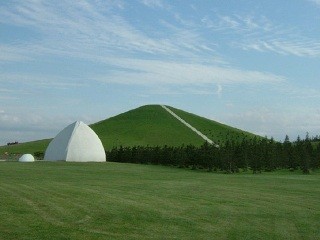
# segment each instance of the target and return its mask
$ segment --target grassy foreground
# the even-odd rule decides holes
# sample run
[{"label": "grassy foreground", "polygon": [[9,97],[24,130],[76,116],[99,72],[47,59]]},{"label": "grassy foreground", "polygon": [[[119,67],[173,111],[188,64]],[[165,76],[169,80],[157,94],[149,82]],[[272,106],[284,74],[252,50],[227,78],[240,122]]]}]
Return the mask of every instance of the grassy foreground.
[{"label": "grassy foreground", "polygon": [[258,175],[249,174],[225,175],[157,166],[110,163],[66,163],[38,162],[34,163],[0,162],[0,239],[165,239],[319,239],[320,233],[320,173],[314,173],[308,176],[295,173],[266,173]]}]

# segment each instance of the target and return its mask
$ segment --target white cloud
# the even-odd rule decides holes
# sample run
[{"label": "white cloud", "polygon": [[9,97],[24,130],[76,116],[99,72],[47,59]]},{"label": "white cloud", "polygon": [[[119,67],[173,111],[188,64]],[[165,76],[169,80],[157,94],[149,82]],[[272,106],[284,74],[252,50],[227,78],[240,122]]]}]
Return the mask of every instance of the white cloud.
[{"label": "white cloud", "polygon": [[37,136],[37,139],[53,137],[59,130],[63,125],[57,117],[54,121],[50,118],[46,119],[43,118],[30,113],[25,113],[17,114],[9,114],[11,113],[0,114],[0,129],[1,133],[0,140],[0,145],[4,145],[8,142],[16,141],[23,142],[33,140],[35,140],[35,136]]},{"label": "white cloud", "polygon": [[312,2],[318,5],[319,7],[320,5],[320,0],[309,0],[307,1]]},{"label": "white cloud", "polygon": [[320,115],[316,113],[315,109],[310,108],[306,109],[305,108],[301,109],[284,109],[270,108],[264,107],[259,109],[252,109],[241,112],[233,113],[235,112],[229,112],[222,117],[222,121],[231,125],[257,134],[261,136],[275,137],[278,140],[283,140],[286,134],[288,134],[292,140],[296,139],[299,134],[303,138],[308,131],[311,136],[319,134],[320,130],[319,122],[320,120]]},{"label": "white cloud", "polygon": [[105,76],[101,76],[94,79],[104,82],[109,82],[127,84],[142,84],[146,85],[163,84],[190,84],[194,85],[201,84],[254,84],[260,83],[265,84],[273,84],[285,81],[285,77],[263,72],[243,70],[220,66],[192,63],[171,62],[165,61],[155,60],[117,59],[112,59],[112,64],[119,67],[125,66],[127,70],[121,71],[115,71]]},{"label": "white cloud", "polygon": [[[14,54],[21,52],[22,56],[16,55],[16,59],[33,56],[50,54],[79,57],[85,59],[102,62],[110,66],[115,66],[119,69],[106,76],[97,77],[97,79],[107,82],[134,84],[199,84],[244,83],[248,84],[255,83],[266,83],[284,81],[284,77],[262,72],[243,70],[221,65],[226,65],[215,53],[215,45],[202,38],[200,34],[186,26],[180,27],[167,24],[171,34],[153,38],[141,31],[136,29],[123,18],[97,6],[88,1],[83,1],[71,4],[68,0],[57,3],[37,1],[24,1],[16,5],[14,9],[0,9],[0,18],[2,22],[23,26],[27,25],[42,32],[45,39],[40,42],[14,46],[10,46],[10,51]],[[222,16],[218,27],[240,28],[244,25],[248,29],[259,28],[258,24],[254,22],[254,18],[250,17],[242,18],[238,16],[234,17]],[[32,80],[26,75],[23,82],[37,82],[40,86],[71,87],[75,84],[69,79],[60,81],[56,79],[44,80],[37,76]],[[143,3],[150,6],[164,6],[162,1],[145,1]],[[140,54],[149,54],[155,58],[164,60],[144,60]],[[6,76],[0,76],[0,81],[9,78]]]},{"label": "white cloud", "polygon": [[0,112],[0,146],[5,144],[8,142],[17,141],[22,142],[46,138],[52,138],[61,130],[66,126],[71,123],[77,120],[80,120],[90,124],[98,120],[87,116],[82,113],[76,116],[70,116],[63,114],[55,113],[53,118],[51,115],[45,115],[42,113],[35,113],[34,111],[30,112],[26,109],[22,109],[18,112],[14,112],[14,109],[10,109],[10,111],[6,111]]},{"label": "white cloud", "polygon": [[0,9],[0,21],[9,24],[14,24],[20,26],[28,26],[41,31],[43,34],[44,39],[34,44],[39,46],[32,50],[36,52],[46,52],[50,51],[62,54],[66,51],[71,52],[82,50],[93,52],[102,51],[106,53],[133,52],[141,52],[153,54],[177,54],[182,50],[176,42],[165,35],[161,38],[151,38],[141,31],[136,29],[123,18],[107,10],[104,12],[97,6],[85,1],[74,3],[67,1],[59,1],[59,3],[25,1],[20,3],[13,9]]},{"label": "white cloud", "polygon": [[232,43],[233,46],[242,48],[244,50],[253,50],[261,52],[272,52],[284,55],[294,55],[300,57],[320,57],[320,42],[316,39],[312,39],[297,33],[296,29],[286,26],[276,25],[264,16],[258,18],[250,15],[245,16],[237,15],[233,15],[231,16],[221,16],[217,19],[213,20],[207,16],[202,19],[204,26],[214,31],[225,32],[223,33],[237,36],[237,41]]},{"label": "white cloud", "polygon": [[309,43],[303,42],[304,41],[296,42],[292,42],[284,40],[269,40],[268,42],[264,41],[256,40],[258,41],[254,41],[246,43],[239,44],[238,46],[240,46],[245,50],[256,50],[262,52],[271,51],[279,54],[286,55],[293,55],[301,57],[319,57],[320,55],[320,43],[313,42]]},{"label": "white cloud", "polygon": [[0,58],[0,62],[11,62],[31,60],[30,59],[27,55],[24,50],[19,47],[15,46],[10,46],[2,44],[0,44],[0,53],[1,51]]},{"label": "white cloud", "polygon": [[230,102],[229,102],[224,105],[228,108],[233,108],[234,106],[234,104]]},{"label": "white cloud", "polygon": [[[61,89],[59,90],[65,89],[88,86],[88,83],[85,82],[85,80],[77,78],[77,79],[65,77],[53,76],[54,75],[48,76],[37,74],[27,74],[5,73],[0,73],[0,83],[19,83],[20,86],[30,86],[35,89],[36,88],[40,88]],[[21,92],[20,88],[9,89],[7,88],[5,89],[1,88],[0,92],[9,93],[26,93],[27,91]]]},{"label": "white cloud", "polygon": [[[30,45],[0,46],[1,54],[0,61],[15,61],[24,60],[35,54],[48,53],[62,55],[79,55],[79,49],[82,49],[82,55],[91,54],[100,55],[100,53],[122,55],[150,54],[154,56],[179,57],[189,58],[205,54],[218,55],[214,52],[216,44],[203,38],[201,34],[195,30],[195,26],[200,27],[195,22],[185,18],[178,13],[170,10],[170,14],[183,26],[179,27],[171,24],[167,24],[171,31],[161,32],[154,38],[141,29],[139,30],[119,15],[111,11],[112,7],[123,8],[124,4],[120,1],[108,1],[104,4],[99,1],[95,4],[84,0],[76,3],[67,1],[52,2],[48,1],[23,1],[9,7],[0,9],[0,22],[8,24],[14,24],[20,26],[28,26],[42,32],[43,39]],[[213,31],[221,31],[225,33],[238,35],[237,41],[232,44],[246,50],[254,50],[262,52],[269,51],[281,54],[287,54],[301,56],[316,57],[320,56],[320,42],[300,36],[286,26],[278,26],[264,16],[258,17],[251,15],[219,15],[215,18],[207,16],[203,17],[201,21],[203,26]],[[141,3],[149,7],[163,8],[166,4],[159,0],[141,0]],[[314,0],[317,4],[318,0]]]},{"label": "white cloud", "polygon": [[154,8],[164,8],[169,6],[162,1],[163,0],[140,0],[141,3],[149,7]]},{"label": "white cloud", "polygon": [[217,89],[216,94],[219,96],[221,96],[223,90],[222,85],[218,84],[217,84]]},{"label": "white cloud", "polygon": [[219,15],[213,19],[209,16],[206,16],[201,19],[202,24],[206,27],[212,30],[216,31],[220,31],[234,33],[251,34],[255,31],[273,31],[277,30],[266,17],[262,16],[258,18],[251,15],[244,15],[246,16],[238,15]]},{"label": "white cloud", "polygon": [[286,53],[302,57],[302,56],[319,57],[320,55],[320,42],[318,43],[314,42],[308,43],[307,40],[306,41],[296,42],[276,41],[271,42],[275,48],[277,48],[285,53]]}]

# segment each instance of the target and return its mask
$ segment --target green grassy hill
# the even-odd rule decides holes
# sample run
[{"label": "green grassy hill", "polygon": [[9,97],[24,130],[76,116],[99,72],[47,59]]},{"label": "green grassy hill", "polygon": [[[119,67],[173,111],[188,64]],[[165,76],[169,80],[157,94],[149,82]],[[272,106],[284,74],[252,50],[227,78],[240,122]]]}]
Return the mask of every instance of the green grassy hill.
[{"label": "green grassy hill", "polygon": [[159,145],[178,146],[185,144],[201,145],[204,141],[198,136],[177,120],[159,105],[146,105],[116,116],[91,125],[92,129],[99,135],[106,149],[110,149],[114,146],[124,146],[147,145],[154,146]]},{"label": "green grassy hill", "polygon": [[[51,140],[52,139],[42,139],[44,140],[40,140],[22,143],[16,144],[18,145],[2,146],[0,148],[0,159],[8,159],[13,158],[15,159],[19,156],[15,156],[15,154],[19,155],[21,154],[28,153],[33,154],[36,152],[44,152]],[[11,154],[9,155],[11,156],[6,156],[5,153]]]},{"label": "green grassy hill", "polygon": [[[199,146],[204,143],[203,139],[187,127],[180,122],[159,105],[146,105],[90,125],[100,138],[106,150],[109,150],[115,146],[135,146],[139,145],[146,146],[161,146],[165,145],[172,146],[178,146],[191,144],[197,146]],[[170,107],[170,109],[186,121],[206,135],[216,143],[223,144],[227,138],[232,139],[253,138],[255,135],[193,114],[177,109]],[[5,152],[14,153],[33,153],[39,151],[44,151],[49,143],[51,139],[47,139],[31,142],[23,143],[16,145],[0,147],[0,155]]]},{"label": "green grassy hill", "polygon": [[172,111],[179,116],[198,130],[204,134],[210,139],[219,144],[223,144],[227,139],[231,139],[235,141],[240,141],[245,138],[246,139],[251,139],[255,137],[260,138],[262,137],[233,127],[215,121],[204,118],[194,114],[190,113],[171,107],[168,108]]}]

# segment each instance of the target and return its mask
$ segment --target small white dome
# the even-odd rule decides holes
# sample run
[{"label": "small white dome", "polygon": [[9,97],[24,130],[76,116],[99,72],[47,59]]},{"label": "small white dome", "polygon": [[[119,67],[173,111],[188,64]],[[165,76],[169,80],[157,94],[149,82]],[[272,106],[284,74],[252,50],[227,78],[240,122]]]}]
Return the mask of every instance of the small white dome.
[{"label": "small white dome", "polygon": [[34,155],[29,154],[25,154],[23,155],[19,158],[19,162],[34,162],[35,160],[33,156]]}]

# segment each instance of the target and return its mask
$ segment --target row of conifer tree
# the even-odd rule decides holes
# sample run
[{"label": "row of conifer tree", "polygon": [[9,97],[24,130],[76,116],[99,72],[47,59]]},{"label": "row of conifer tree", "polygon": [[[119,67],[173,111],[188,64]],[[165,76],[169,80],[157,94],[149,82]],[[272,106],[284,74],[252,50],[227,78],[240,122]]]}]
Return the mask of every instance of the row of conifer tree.
[{"label": "row of conifer tree", "polygon": [[130,147],[118,147],[106,152],[108,161],[132,163],[155,164],[173,166],[184,168],[201,169],[209,171],[222,171],[228,173],[251,170],[255,173],[266,171],[272,171],[277,169],[302,170],[302,172],[307,174],[313,169],[318,169],[320,166],[320,142],[315,142],[311,139],[307,136],[303,141],[299,137],[296,141],[290,142],[287,135],[283,143],[277,142],[272,139],[244,139],[238,142],[227,140],[223,146],[217,147],[206,142],[201,147],[196,147],[191,145],[176,147],[163,146],[151,147],[140,146]]}]

